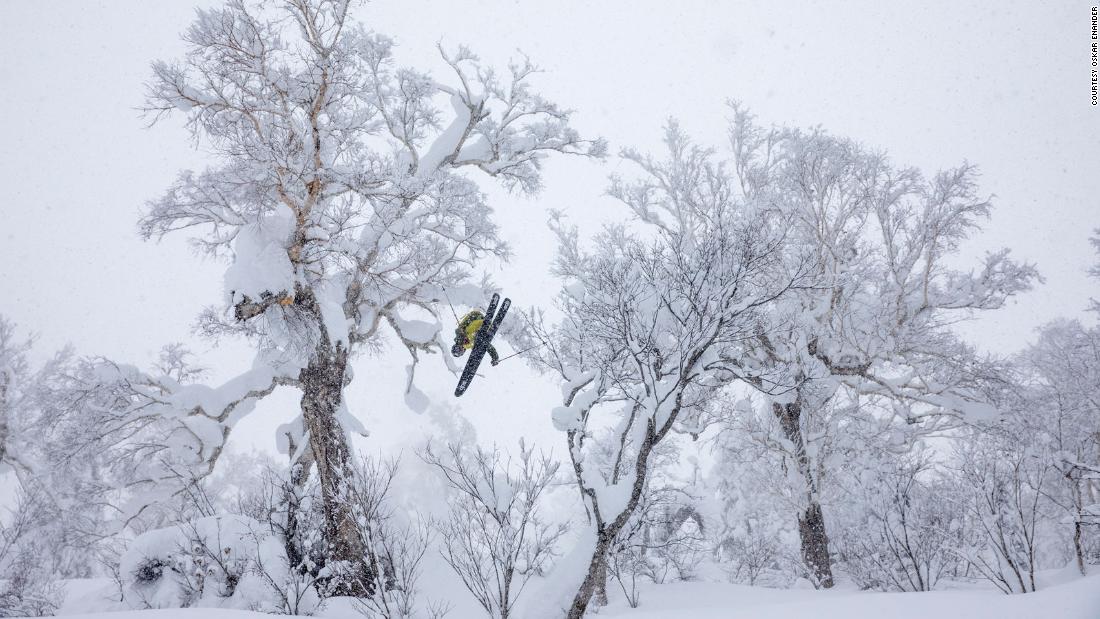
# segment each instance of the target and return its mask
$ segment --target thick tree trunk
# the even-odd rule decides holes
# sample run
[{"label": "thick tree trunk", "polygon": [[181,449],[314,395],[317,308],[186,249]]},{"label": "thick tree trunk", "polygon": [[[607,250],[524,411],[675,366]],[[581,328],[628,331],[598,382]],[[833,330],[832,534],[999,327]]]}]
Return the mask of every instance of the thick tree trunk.
[{"label": "thick tree trunk", "polygon": [[828,538],[825,528],[825,523],[821,506],[813,501],[808,508],[800,515],[798,520],[801,545],[801,552],[803,561],[821,588],[831,588],[834,584],[830,556],[828,548]]},{"label": "thick tree trunk", "polygon": [[[582,619],[586,612],[588,605],[596,595],[600,587],[604,589],[603,593],[604,597],[602,604],[606,604],[606,583],[607,559],[615,533],[609,533],[606,529],[597,533],[597,542],[589,568],[584,580],[581,585],[567,614],[567,619]],[[597,606],[601,602],[597,600]]]},{"label": "thick tree trunk", "polygon": [[[284,499],[286,503],[287,515],[284,546],[289,566],[293,569],[302,569],[304,557],[305,545],[302,540],[300,527],[301,507],[301,496],[309,476],[309,472],[313,464],[312,454],[307,447],[297,461],[291,460],[291,471],[288,485],[284,486]],[[291,459],[299,448],[295,443],[292,436],[288,436],[288,449]]]},{"label": "thick tree trunk", "polygon": [[608,571],[607,567],[609,550],[602,555],[602,559],[598,563],[602,567],[595,572],[595,586],[592,601],[596,606],[605,606],[608,604],[607,585],[607,575]]},{"label": "thick tree trunk", "polygon": [[328,562],[343,562],[347,568],[335,584],[336,594],[359,596],[372,595],[371,572],[366,563],[365,545],[357,521],[352,488],[352,475],[351,456],[347,438],[337,418],[337,414],[341,405],[348,351],[340,344],[333,346],[324,333],[307,367],[301,371],[299,379],[302,391],[301,407],[321,488],[324,523],[323,533],[327,551],[326,558]]},{"label": "thick tree trunk", "polygon": [[803,478],[806,485],[806,507],[798,517],[801,552],[804,563],[815,581],[815,585],[821,588],[830,588],[835,584],[831,568],[831,559],[828,547],[829,542],[822,508],[817,499],[818,490],[817,485],[806,450],[800,421],[801,413],[801,400],[797,399],[793,402],[782,404],[773,402],[773,411],[779,421],[785,436],[795,447],[795,460],[800,474]]}]

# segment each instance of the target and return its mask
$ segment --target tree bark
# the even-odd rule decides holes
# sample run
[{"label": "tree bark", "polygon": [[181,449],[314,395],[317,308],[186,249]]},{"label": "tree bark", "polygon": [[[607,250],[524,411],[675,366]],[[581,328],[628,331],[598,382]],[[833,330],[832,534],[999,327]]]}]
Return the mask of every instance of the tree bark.
[{"label": "tree bark", "polygon": [[347,349],[341,344],[332,345],[327,334],[322,331],[322,337],[307,367],[302,370],[299,378],[302,391],[301,405],[304,422],[309,434],[310,447],[320,483],[324,523],[323,534],[326,547],[326,560],[334,562],[343,562],[346,567],[335,583],[335,595],[368,596],[373,593],[372,574],[366,562],[365,546],[357,520],[352,485],[353,470],[347,438],[337,418],[341,403],[347,362]]},{"label": "tree bark", "polygon": [[[567,619],[582,619],[586,612],[588,605],[597,594],[598,589],[602,586],[606,595],[606,582],[607,560],[615,534],[609,534],[606,528],[597,533],[597,541],[592,560],[585,578],[580,587],[567,614]],[[597,598],[597,606],[601,602]],[[602,603],[606,604],[606,597]]]},{"label": "tree bark", "polygon": [[[607,562],[615,538],[626,524],[641,500],[648,474],[648,460],[654,447],[667,431],[675,417],[673,413],[667,426],[659,435],[652,419],[647,420],[647,428],[634,462],[634,477],[630,496],[624,508],[609,522],[602,518],[593,492],[593,516],[597,524],[597,540],[592,559],[585,577],[567,614],[567,619],[582,619],[590,602],[602,587],[603,603],[606,604],[606,582]],[[584,488],[579,466],[574,462],[582,492],[587,492]]]},{"label": "tree bark", "polygon": [[773,412],[779,421],[785,436],[795,447],[794,458],[798,469],[806,484],[806,507],[798,517],[802,559],[815,581],[815,586],[822,588],[830,588],[835,585],[831,567],[831,559],[828,547],[829,543],[823,511],[817,497],[818,493],[817,482],[812,470],[806,450],[800,421],[801,415],[801,398],[787,404],[773,403]]},{"label": "tree bark", "polygon": [[1084,559],[1084,553],[1082,543],[1082,524],[1079,520],[1074,523],[1074,545],[1077,564],[1079,572],[1083,576],[1087,576],[1087,571]]},{"label": "tree bark", "polygon": [[1083,576],[1087,575],[1087,571],[1084,556],[1084,551],[1082,543],[1082,524],[1084,516],[1083,511],[1083,495],[1081,485],[1081,480],[1074,477],[1073,470],[1065,475],[1072,483],[1073,498],[1075,510],[1074,527],[1074,534],[1073,539],[1075,556],[1079,572]]},{"label": "tree bark", "polygon": [[598,561],[599,565],[595,573],[595,585],[593,593],[593,603],[597,606],[605,606],[608,604],[607,587],[607,572],[608,554],[610,548],[601,555],[601,559]]},{"label": "tree bark", "polygon": [[820,504],[812,502],[808,508],[804,510],[798,519],[802,558],[805,564],[817,582],[818,586],[825,588],[831,588],[834,584],[828,542],[823,513]]},{"label": "tree bark", "polygon": [[[312,455],[309,449],[305,449],[297,461],[291,460],[291,471],[289,481],[284,487],[284,500],[286,504],[287,513],[284,546],[289,566],[293,569],[300,570],[305,558],[304,553],[305,546],[302,540],[300,528],[301,500],[301,494],[305,487],[313,462]],[[288,451],[292,459],[297,451],[297,447],[292,436],[288,436]]]}]

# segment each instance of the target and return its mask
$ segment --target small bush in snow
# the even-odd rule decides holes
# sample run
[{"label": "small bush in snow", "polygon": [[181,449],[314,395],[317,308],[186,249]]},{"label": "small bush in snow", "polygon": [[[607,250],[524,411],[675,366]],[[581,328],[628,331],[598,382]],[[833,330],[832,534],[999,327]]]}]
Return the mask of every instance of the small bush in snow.
[{"label": "small bush in snow", "polygon": [[140,564],[136,569],[133,575],[134,581],[140,583],[157,583],[162,577],[165,569],[169,565],[158,559],[152,558]]},{"label": "small bush in snow", "polygon": [[200,606],[226,606],[267,610],[277,610],[270,584],[261,574],[275,566],[284,566],[286,562],[282,547],[265,525],[244,516],[225,515],[206,517],[171,527],[148,531],[135,539],[121,558],[120,565],[124,601],[137,608],[162,608]]},{"label": "small bush in snow", "polygon": [[727,531],[717,546],[715,555],[731,583],[777,587],[787,587],[794,583],[798,559],[791,556],[788,550],[790,543],[784,540],[782,532],[773,527],[766,527],[761,523],[747,523],[735,532]]}]

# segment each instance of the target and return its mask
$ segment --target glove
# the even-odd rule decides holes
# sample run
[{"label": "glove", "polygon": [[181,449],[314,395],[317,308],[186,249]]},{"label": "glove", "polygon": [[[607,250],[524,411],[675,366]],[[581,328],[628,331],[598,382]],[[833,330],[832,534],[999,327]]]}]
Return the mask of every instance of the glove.
[{"label": "glove", "polygon": [[497,366],[500,362],[498,359],[491,359],[491,366]]}]

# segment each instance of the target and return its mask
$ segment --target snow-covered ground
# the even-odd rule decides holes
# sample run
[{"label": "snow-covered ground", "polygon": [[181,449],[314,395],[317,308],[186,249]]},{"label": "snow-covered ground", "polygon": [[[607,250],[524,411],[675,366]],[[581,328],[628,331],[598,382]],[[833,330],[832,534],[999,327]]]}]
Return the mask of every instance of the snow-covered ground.
[{"label": "snow-covered ground", "polygon": [[660,596],[642,591],[641,605],[633,610],[622,603],[615,603],[601,611],[600,616],[636,619],[802,619],[1095,619],[1100,618],[1100,575],[1051,587],[1032,594],[1011,596],[988,590],[956,590],[921,593],[874,593],[855,591],[780,590],[716,583],[677,583],[662,585]]},{"label": "snow-covered ground", "polygon": [[[966,619],[1100,619],[1100,578],[1099,574],[1047,587],[1033,594],[1008,596],[988,589],[964,589],[917,593],[873,593],[850,590],[818,591],[810,589],[774,589],[708,582],[683,582],[642,587],[641,606],[632,610],[620,596],[613,596],[612,603],[598,612],[599,617],[629,619]],[[112,590],[108,580],[88,580],[69,582],[68,600],[60,613],[72,617],[105,615],[93,611],[113,607],[105,597]],[[210,608],[117,611],[108,615],[120,619],[256,619],[270,616],[248,611]],[[319,615],[335,619],[362,617],[353,608],[337,599]],[[456,606],[448,617],[452,619],[474,619],[484,616],[468,605]]]}]

